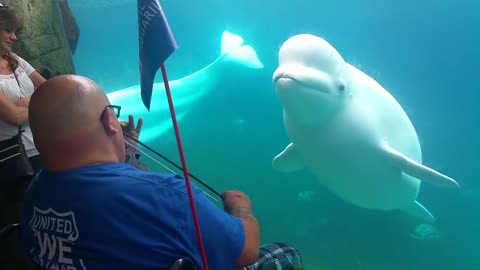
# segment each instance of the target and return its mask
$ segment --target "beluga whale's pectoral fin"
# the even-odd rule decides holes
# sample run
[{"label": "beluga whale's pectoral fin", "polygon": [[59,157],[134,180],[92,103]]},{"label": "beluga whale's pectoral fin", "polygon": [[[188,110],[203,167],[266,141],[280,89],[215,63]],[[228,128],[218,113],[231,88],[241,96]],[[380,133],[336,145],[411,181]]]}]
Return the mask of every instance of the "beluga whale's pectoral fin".
[{"label": "beluga whale's pectoral fin", "polygon": [[397,167],[406,174],[416,178],[420,180],[434,184],[440,186],[450,188],[459,188],[459,184],[453,179],[408,157],[402,153],[398,151],[386,143],[382,143],[382,150],[387,158],[393,166]]},{"label": "beluga whale's pectoral fin", "polygon": [[434,216],[422,205],[418,202],[414,200],[414,203],[408,207],[404,209],[401,210],[410,216],[418,218],[428,223],[433,223],[435,220]]},{"label": "beluga whale's pectoral fin", "polygon": [[303,169],[305,166],[304,162],[293,143],[290,143],[286,148],[273,159],[272,165],[273,169],[282,172],[292,172]]}]

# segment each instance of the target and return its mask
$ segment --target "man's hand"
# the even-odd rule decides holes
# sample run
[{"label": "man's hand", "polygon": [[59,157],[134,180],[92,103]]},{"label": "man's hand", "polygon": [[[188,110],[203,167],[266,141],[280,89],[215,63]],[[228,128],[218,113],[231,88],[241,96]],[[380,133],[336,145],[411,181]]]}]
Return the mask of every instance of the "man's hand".
[{"label": "man's hand", "polygon": [[240,191],[236,190],[230,190],[222,193],[222,197],[224,202],[224,208],[226,212],[232,215],[242,218],[249,216],[253,216],[251,206],[251,202],[248,196],[244,193]]},{"label": "man's hand", "polygon": [[137,141],[138,140],[143,123],[143,119],[139,118],[136,126],[136,128],[134,123],[135,123],[133,115],[129,115],[129,121],[121,121],[120,123],[122,127],[122,131],[126,133],[134,138],[135,140],[127,136],[124,136],[124,138],[128,143],[125,144],[126,155],[127,154],[134,154],[132,149],[129,144],[135,145],[137,144],[136,139]]}]

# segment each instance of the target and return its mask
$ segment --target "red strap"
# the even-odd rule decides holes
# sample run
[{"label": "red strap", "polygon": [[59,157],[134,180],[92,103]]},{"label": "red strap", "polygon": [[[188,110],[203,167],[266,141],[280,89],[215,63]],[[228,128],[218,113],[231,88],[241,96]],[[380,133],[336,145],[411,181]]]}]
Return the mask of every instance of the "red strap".
[{"label": "red strap", "polygon": [[170,90],[166,69],[164,64],[162,64],[161,67],[162,74],[167,96],[174,128],[179,152],[185,180],[189,199],[195,225],[196,232],[200,250],[202,259],[203,267],[204,270],[208,270],[208,267],[205,252],[201,235],[199,223],[192,193],[189,176],[186,163],[182,144],[173,103]]}]

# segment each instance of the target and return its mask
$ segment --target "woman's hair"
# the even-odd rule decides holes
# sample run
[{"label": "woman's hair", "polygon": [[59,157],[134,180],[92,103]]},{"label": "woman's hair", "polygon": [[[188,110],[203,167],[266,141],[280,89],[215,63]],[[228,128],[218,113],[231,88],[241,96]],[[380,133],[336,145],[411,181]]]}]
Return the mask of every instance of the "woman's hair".
[{"label": "woman's hair", "polygon": [[[9,32],[13,31],[17,32],[22,29],[24,24],[23,20],[16,10],[10,6],[2,5],[0,8],[0,30],[10,31]],[[10,53],[5,53],[1,56],[7,60],[12,70],[15,71],[18,66],[18,62],[16,58]]]}]

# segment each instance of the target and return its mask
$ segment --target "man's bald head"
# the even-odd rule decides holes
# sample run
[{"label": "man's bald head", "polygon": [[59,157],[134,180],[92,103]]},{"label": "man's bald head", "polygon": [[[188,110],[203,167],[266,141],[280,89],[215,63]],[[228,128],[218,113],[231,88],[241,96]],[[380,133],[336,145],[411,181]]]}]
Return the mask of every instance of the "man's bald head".
[{"label": "man's bald head", "polygon": [[73,132],[78,129],[90,124],[94,121],[99,119],[99,114],[104,106],[108,104],[108,99],[101,89],[91,80],[85,77],[74,75],[60,75],[45,82],[31,97],[29,109],[29,118],[32,131],[38,137],[48,136],[51,138],[66,132]]},{"label": "man's bald head", "polygon": [[[97,151],[102,149],[89,149],[88,146],[102,148],[109,140],[114,144],[118,144],[121,138],[123,144],[123,136],[117,134],[119,127],[121,134],[121,129],[117,119],[110,110],[104,121],[100,121],[100,116],[102,112],[109,103],[107,96],[96,83],[88,78],[77,75],[60,75],[45,82],[35,91],[31,98],[29,108],[29,120],[36,145],[41,155],[56,155],[78,153],[91,150]],[[118,151],[115,149],[107,149],[103,150]],[[62,148],[61,151],[51,148]]]}]

